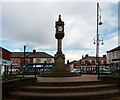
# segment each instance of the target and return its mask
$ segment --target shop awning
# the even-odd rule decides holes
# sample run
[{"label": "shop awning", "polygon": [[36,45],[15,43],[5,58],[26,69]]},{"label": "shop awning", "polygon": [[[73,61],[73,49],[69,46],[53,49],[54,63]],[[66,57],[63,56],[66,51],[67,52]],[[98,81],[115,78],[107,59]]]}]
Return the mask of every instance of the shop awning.
[{"label": "shop awning", "polygon": [[10,66],[12,63],[12,61],[1,59],[0,60],[0,64],[2,65],[6,65]]}]

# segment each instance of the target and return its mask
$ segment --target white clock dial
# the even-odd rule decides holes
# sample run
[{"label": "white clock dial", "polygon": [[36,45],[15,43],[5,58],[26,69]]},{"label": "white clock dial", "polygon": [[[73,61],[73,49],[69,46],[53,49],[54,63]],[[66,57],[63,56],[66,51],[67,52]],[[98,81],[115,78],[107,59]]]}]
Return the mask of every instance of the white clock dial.
[{"label": "white clock dial", "polygon": [[62,31],[63,29],[62,25],[61,27],[60,25],[58,28],[58,31]]}]

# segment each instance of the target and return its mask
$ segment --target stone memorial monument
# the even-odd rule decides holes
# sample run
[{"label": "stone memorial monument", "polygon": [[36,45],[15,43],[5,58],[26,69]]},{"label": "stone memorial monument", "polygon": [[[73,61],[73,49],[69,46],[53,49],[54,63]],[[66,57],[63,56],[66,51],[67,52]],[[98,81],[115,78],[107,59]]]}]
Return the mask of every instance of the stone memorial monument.
[{"label": "stone memorial monument", "polygon": [[61,15],[59,15],[58,21],[55,22],[55,26],[56,30],[55,37],[57,40],[57,52],[54,57],[55,63],[54,70],[52,71],[57,72],[66,72],[65,63],[65,56],[62,52],[62,40],[64,36],[65,32],[64,34],[64,23],[61,19]]},{"label": "stone memorial monument", "polygon": [[55,55],[54,56],[54,67],[52,71],[48,73],[44,73],[40,74],[40,76],[47,77],[69,77],[78,76],[78,74],[74,73],[72,73],[68,70],[67,69],[65,66],[65,56],[62,51],[62,40],[65,34],[64,31],[64,23],[61,18],[61,15],[59,15],[58,21],[55,22],[55,29],[56,27],[55,37],[57,40],[57,51]]}]

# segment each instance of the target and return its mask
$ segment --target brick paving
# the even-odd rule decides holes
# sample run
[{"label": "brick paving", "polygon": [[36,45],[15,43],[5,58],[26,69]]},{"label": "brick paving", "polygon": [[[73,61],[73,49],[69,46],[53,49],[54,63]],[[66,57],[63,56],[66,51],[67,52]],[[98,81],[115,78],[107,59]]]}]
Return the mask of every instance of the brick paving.
[{"label": "brick paving", "polygon": [[38,83],[39,81],[42,82],[75,82],[88,81],[101,81],[97,79],[97,75],[80,75],[82,76],[72,77],[38,77]]}]

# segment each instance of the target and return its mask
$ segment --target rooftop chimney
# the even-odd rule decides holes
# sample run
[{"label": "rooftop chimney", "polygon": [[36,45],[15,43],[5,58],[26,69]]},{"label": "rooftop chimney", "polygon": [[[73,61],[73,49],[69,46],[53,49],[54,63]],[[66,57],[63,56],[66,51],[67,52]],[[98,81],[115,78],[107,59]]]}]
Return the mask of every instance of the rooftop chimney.
[{"label": "rooftop chimney", "polygon": [[86,54],[85,57],[88,57],[90,55]]},{"label": "rooftop chimney", "polygon": [[106,55],[103,55],[103,57],[106,57]]},{"label": "rooftop chimney", "polygon": [[84,58],[83,54],[82,56],[82,60]]},{"label": "rooftop chimney", "polygon": [[36,53],[36,49],[34,47],[33,52],[34,55]]}]

